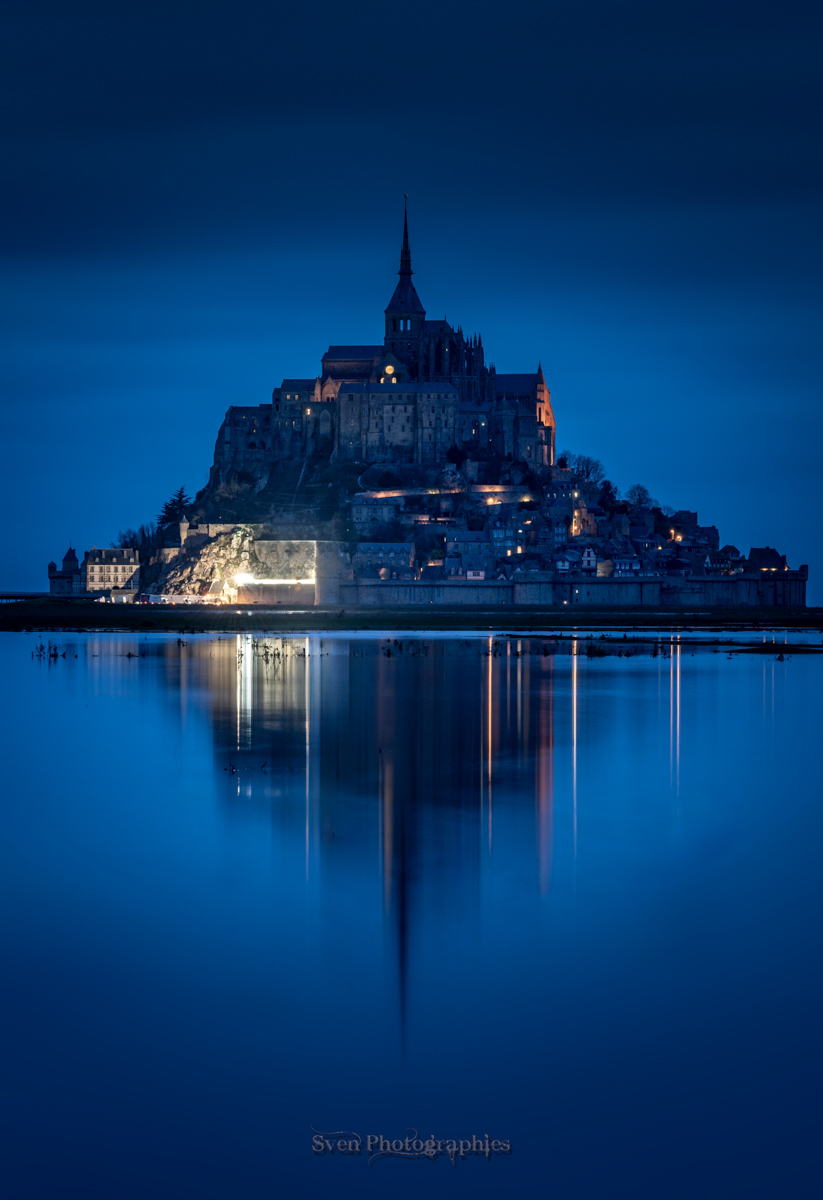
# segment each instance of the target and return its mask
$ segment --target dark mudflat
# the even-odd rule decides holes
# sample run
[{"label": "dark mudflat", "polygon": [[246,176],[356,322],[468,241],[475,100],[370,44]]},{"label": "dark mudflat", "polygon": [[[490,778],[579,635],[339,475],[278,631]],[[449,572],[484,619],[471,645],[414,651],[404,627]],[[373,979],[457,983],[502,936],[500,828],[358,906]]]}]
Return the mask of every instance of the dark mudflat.
[{"label": "dark mudflat", "polygon": [[712,610],[693,612],[645,608],[611,610],[600,607],[487,608],[481,607],[411,606],[388,608],[309,607],[304,609],[237,606],[185,605],[176,606],[108,605],[83,601],[39,600],[0,604],[0,630],[86,630],[226,632],[277,632],[414,631],[424,632],[475,631],[533,633],[554,630],[686,631],[691,630],[714,630],[725,633],[773,629],[823,631],[823,608],[791,609],[783,608]]}]

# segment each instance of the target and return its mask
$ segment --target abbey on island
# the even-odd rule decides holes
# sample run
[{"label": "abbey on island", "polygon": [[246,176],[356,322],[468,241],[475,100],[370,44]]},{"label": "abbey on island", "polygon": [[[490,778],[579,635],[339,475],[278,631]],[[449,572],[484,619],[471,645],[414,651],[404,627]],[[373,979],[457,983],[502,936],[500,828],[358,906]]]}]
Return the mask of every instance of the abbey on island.
[{"label": "abbey on island", "polygon": [[555,463],[555,422],[548,387],[540,363],[533,372],[498,374],[493,363],[486,364],[482,336],[467,336],[444,318],[429,320],[413,282],[407,215],[405,214],[398,283],[384,311],[383,344],[330,345],[321,358],[321,372],[313,378],[286,378],[273,390],[271,404],[230,407],[217,437],[212,478],[223,479],[241,469],[265,470],[264,464],[313,458],[358,462],[440,463],[454,446],[470,454],[493,454],[516,461],[549,466]]},{"label": "abbey on island", "polygon": [[315,378],[285,378],[266,405],[229,408],[219,432],[209,481],[191,501],[180,487],[152,525],[124,531],[110,548],[88,552],[81,563],[70,547],[60,571],[53,561],[48,568],[50,594],[134,601],[140,588],[154,602],[312,604],[349,606],[428,604],[732,607],[803,607],[808,567],[791,570],[784,556],[771,547],[753,547],[747,557],[731,543],[721,547],[718,527],[699,524],[697,511],[663,508],[640,483],[628,488],[622,500],[598,459],[565,451],[556,462],[554,414],[543,370],[505,375],[486,363],[482,338],[427,315],[413,281],[407,220],[405,216],[397,284],[385,308],[382,344],[329,345]]}]

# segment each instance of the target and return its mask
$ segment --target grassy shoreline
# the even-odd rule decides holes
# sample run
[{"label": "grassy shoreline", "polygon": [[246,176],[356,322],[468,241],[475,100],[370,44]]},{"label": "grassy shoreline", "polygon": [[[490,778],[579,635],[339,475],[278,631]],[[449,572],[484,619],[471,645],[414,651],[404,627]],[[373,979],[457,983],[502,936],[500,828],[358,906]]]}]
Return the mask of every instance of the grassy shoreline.
[{"label": "grassy shoreline", "polygon": [[777,608],[689,611],[641,608],[610,609],[582,606],[555,608],[408,607],[355,609],[317,607],[302,609],[196,606],[101,605],[94,603],[37,600],[0,605],[0,631],[63,631],[108,630],[139,632],[266,632],[270,633],[372,631],[424,632],[509,631],[538,633],[551,630],[720,630],[726,632],[777,629],[823,631],[823,608],[790,609]]}]

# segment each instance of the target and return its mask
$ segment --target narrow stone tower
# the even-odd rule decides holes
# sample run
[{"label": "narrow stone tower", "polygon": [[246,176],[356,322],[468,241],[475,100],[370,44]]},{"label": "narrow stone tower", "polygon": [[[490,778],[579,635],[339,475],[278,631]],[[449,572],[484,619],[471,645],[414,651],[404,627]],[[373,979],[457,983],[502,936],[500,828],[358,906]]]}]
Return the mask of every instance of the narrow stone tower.
[{"label": "narrow stone tower", "polygon": [[408,230],[407,209],[404,204],[404,227],[400,261],[399,282],[385,311],[385,329],[384,346],[408,366],[412,377],[416,379],[416,365],[418,360],[419,342],[426,314],[412,281],[412,269]]}]

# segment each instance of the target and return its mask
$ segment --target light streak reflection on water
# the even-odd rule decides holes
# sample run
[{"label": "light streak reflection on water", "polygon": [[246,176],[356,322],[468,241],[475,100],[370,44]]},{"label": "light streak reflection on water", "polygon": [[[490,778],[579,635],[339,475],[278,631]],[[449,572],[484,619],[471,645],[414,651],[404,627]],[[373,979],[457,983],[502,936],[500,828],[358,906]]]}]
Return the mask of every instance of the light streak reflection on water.
[{"label": "light streak reflection on water", "polygon": [[[808,1067],[819,982],[805,950],[820,912],[817,809],[797,746],[814,743],[823,658],[735,656],[677,638],[597,658],[583,635],[567,641],[483,633],[477,637],[429,635],[141,638],[115,634],[73,638],[78,656],[8,674],[17,707],[6,718],[16,752],[8,757],[3,887],[14,900],[14,930],[32,914],[30,937],[55,978],[29,994],[66,997],[51,1019],[73,1029],[82,1010],[96,1014],[94,1034],[73,1036],[93,1101],[111,1087],[124,1113],[142,1067],[124,1063],[123,1086],[94,1061],[102,1014],[113,1013],[119,1055],[125,1028],[175,1101],[207,1128],[225,1093],[244,1120],[250,1157],[258,1153],[255,1122],[261,1094],[281,1093],[307,1112],[325,1096],[330,1109],[378,1095],[402,1134],[410,1089],[446,1128],[448,1112],[494,1113],[498,1126],[552,1128],[554,1172],[570,1171],[566,1194],[586,1194],[577,1176],[596,1171],[597,1157],[580,1162],[577,1120],[595,1091],[605,1117],[590,1109],[586,1136],[609,1146],[609,1172],[627,1147],[683,1164],[697,1141],[709,1151],[728,1105],[748,1105],[737,1076],[722,1077],[752,1004],[760,1005],[741,1057],[758,1070],[745,1076],[754,1097],[739,1124],[765,1144],[785,1111],[797,1128],[795,1061]],[[25,1049],[47,1091],[58,1095],[57,1063],[39,1020]],[[524,1153],[512,1164],[513,1194],[531,1194],[542,1176]],[[218,1062],[225,1052],[227,1086],[209,1091],[192,1064]],[[119,783],[138,736],[143,776]],[[34,747],[32,711],[50,722],[51,741]],[[10,948],[12,985],[35,967]],[[162,1074],[181,1045],[184,1070]],[[711,1093],[692,1103],[700,1080],[711,1078]],[[43,932],[52,923],[63,940],[51,947]],[[778,1044],[797,1030],[804,1049]],[[609,1194],[609,1175],[587,1194]],[[152,1087],[151,1112],[165,1102]],[[66,979],[73,958],[83,969]]]}]

